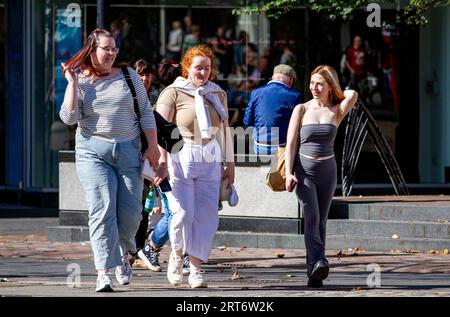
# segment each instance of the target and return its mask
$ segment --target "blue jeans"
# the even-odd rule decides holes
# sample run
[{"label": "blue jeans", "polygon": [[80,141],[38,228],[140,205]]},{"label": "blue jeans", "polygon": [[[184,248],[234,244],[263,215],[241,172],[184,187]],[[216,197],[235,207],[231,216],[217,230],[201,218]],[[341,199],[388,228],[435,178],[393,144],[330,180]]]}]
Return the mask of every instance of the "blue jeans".
[{"label": "blue jeans", "polygon": [[141,173],[140,137],[128,142],[111,143],[90,137],[83,137],[80,133],[76,133],[76,165],[81,185],[85,192],[89,215],[89,231],[96,269],[109,269],[121,264],[121,256],[128,252],[136,252],[135,235],[141,219],[143,183]]},{"label": "blue jeans", "polygon": [[154,245],[155,245],[159,248],[158,249],[163,247],[167,242],[169,239],[169,230],[170,222],[172,218],[172,212],[166,208],[165,210],[164,217],[162,217],[155,227],[152,233],[150,238]]},{"label": "blue jeans", "polygon": [[278,149],[278,145],[268,146],[259,145],[255,143],[254,143],[253,147],[255,155],[271,155],[276,154]]}]

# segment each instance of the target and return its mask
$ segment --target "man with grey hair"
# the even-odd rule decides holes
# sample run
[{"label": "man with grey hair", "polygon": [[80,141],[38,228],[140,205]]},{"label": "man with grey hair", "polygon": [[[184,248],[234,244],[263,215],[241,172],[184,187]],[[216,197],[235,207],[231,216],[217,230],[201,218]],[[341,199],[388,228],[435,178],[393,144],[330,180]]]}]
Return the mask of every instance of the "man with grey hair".
[{"label": "man with grey hair", "polygon": [[291,66],[284,64],[278,64],[274,69],[272,79],[266,85],[255,90],[251,93],[251,97],[245,112],[244,121],[245,128],[254,126],[253,135],[254,144],[253,148],[256,155],[271,155],[276,153],[279,147],[284,147],[286,143],[287,131],[291,114],[295,106],[302,102],[302,95],[292,87],[297,77],[295,71]]}]

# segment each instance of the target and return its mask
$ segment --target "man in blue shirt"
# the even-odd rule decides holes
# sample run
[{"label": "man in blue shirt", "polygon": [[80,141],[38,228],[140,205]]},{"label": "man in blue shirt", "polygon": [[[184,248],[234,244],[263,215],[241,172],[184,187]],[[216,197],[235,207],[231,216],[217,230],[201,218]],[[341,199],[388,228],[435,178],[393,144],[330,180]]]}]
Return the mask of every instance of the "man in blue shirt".
[{"label": "man in blue shirt", "polygon": [[299,92],[291,88],[296,78],[296,72],[291,66],[284,64],[279,64],[274,69],[272,80],[262,87],[255,90],[251,93],[251,97],[245,112],[244,121],[245,128],[253,126],[254,153],[258,155],[271,155],[277,152],[278,147],[284,147],[286,143],[287,131],[291,114],[295,106],[302,102],[302,97]]}]

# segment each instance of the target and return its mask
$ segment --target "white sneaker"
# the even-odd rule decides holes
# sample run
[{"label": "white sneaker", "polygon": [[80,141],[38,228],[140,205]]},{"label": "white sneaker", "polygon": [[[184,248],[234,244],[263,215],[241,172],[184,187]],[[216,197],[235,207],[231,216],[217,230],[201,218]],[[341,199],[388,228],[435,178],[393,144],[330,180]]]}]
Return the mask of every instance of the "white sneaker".
[{"label": "white sneaker", "polygon": [[122,264],[121,266],[117,266],[116,269],[115,273],[117,281],[122,285],[126,285],[130,283],[132,279],[132,269],[129,260],[128,253],[122,257]]},{"label": "white sneaker", "polygon": [[195,271],[189,275],[189,284],[191,288],[207,288],[207,284],[204,279],[200,271]]},{"label": "white sneaker", "polygon": [[183,269],[183,258],[180,256],[176,255],[176,251],[172,251],[169,257],[169,261],[167,271],[167,276],[168,280],[172,286],[176,286],[181,284],[183,280],[182,267]]},{"label": "white sneaker", "polygon": [[110,274],[106,274],[106,273],[97,276],[96,287],[96,292],[112,292],[113,290],[113,285],[112,280]]}]

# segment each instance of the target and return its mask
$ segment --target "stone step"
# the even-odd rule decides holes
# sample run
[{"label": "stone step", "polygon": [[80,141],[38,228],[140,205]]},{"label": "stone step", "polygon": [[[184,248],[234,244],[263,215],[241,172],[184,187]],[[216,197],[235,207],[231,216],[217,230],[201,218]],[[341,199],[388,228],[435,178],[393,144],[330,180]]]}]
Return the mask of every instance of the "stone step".
[{"label": "stone step", "polygon": [[387,203],[382,203],[378,204],[349,204],[348,209],[348,219],[382,220],[415,221],[425,221],[436,222],[439,220],[446,220],[450,222],[450,206],[427,206],[411,205]]},{"label": "stone step", "polygon": [[[352,236],[338,235],[327,235],[326,248],[329,250],[353,249],[357,247],[369,251],[402,251],[413,250],[425,252],[425,251],[436,250],[450,249],[450,239],[436,239],[404,238],[394,239],[382,237]],[[304,241],[304,235],[294,234],[279,234],[263,233],[218,231],[213,242],[214,247],[224,246],[237,247],[270,248],[305,248]]]},{"label": "stone step", "polygon": [[299,234],[262,233],[256,232],[217,231],[213,243],[213,247],[223,246],[238,247],[261,248],[277,248],[300,249],[305,248],[304,240],[304,236]]},{"label": "stone step", "polygon": [[88,241],[90,240],[88,227],[84,226],[48,226],[45,231],[47,238],[50,242],[75,242]]},{"label": "stone step", "polygon": [[[411,250],[424,251],[450,249],[450,239],[437,239],[415,238],[399,237],[399,239],[393,239],[389,237],[373,237],[363,236],[333,235],[329,234],[327,237],[327,249],[336,250],[354,248],[358,247],[364,250],[371,251],[381,251],[398,250],[402,251]],[[262,233],[246,232],[238,232],[218,231],[213,242],[213,247],[224,246],[266,248],[286,248],[301,249],[305,248],[304,239],[304,235],[296,234]],[[47,237],[50,242],[74,242],[89,241],[89,232],[87,227],[79,226],[51,226],[46,228]]]},{"label": "stone step", "polygon": [[429,222],[411,221],[376,220],[353,220],[355,219],[337,220],[332,219],[327,222],[327,234],[332,235],[362,236],[365,237],[382,237],[391,238],[394,234],[401,238],[411,237],[412,238],[439,239],[450,239],[450,223]]},{"label": "stone step", "polygon": [[87,226],[88,224],[88,213],[87,211],[67,210],[60,210],[59,217],[59,224],[62,226]]},{"label": "stone step", "polygon": [[352,236],[337,235],[327,235],[326,249],[353,249],[357,247],[369,251],[402,251],[413,250],[425,252],[425,251],[450,249],[450,239],[435,239],[413,238],[403,238],[395,239],[383,237]]}]

